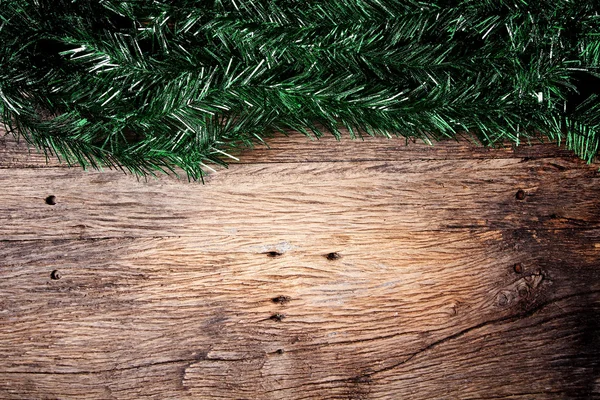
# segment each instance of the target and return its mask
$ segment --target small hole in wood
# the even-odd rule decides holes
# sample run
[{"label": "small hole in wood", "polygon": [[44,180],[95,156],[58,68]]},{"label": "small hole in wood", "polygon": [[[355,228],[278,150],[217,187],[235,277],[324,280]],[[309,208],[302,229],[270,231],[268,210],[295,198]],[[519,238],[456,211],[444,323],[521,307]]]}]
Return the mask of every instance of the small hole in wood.
[{"label": "small hole in wood", "polygon": [[272,257],[273,258],[278,257],[282,255],[282,253],[275,251],[270,251],[266,253],[268,257]]},{"label": "small hole in wood", "polygon": [[51,205],[55,205],[56,203],[56,196],[52,195],[49,195],[45,200],[46,204]]},{"label": "small hole in wood", "polygon": [[282,296],[278,296],[271,299],[273,303],[280,304],[284,304],[288,303],[291,299],[289,296],[285,296],[281,295]]},{"label": "small hole in wood", "polygon": [[273,315],[269,318],[272,320],[278,322],[282,321],[285,317],[285,315],[278,313]]},{"label": "small hole in wood", "polygon": [[331,261],[336,260],[341,258],[341,255],[339,253],[335,252],[331,252],[324,256]]},{"label": "small hole in wood", "polygon": [[558,218],[557,214],[552,214],[548,217],[551,219],[556,219]]},{"label": "small hole in wood", "polygon": [[53,270],[50,275],[50,278],[53,280],[59,280],[61,277],[61,275],[59,271],[57,270]]},{"label": "small hole in wood", "polygon": [[516,193],[516,199],[519,200],[524,200],[525,196],[525,192],[523,190],[519,189]]},{"label": "small hole in wood", "polygon": [[523,272],[523,268],[521,263],[516,263],[513,268],[515,273],[521,274]]},{"label": "small hole in wood", "polygon": [[277,354],[283,354],[284,352],[284,350],[283,349],[279,349],[274,352]]}]

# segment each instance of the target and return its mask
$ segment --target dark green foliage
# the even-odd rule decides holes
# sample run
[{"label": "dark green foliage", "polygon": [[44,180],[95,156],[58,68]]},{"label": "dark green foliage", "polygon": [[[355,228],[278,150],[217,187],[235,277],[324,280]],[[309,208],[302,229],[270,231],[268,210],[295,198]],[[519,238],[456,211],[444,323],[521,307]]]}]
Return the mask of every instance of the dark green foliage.
[{"label": "dark green foliage", "polygon": [[207,163],[220,163],[233,148],[253,145],[271,132],[293,129],[317,136],[329,131],[338,137],[343,126],[354,135],[398,135],[430,141],[467,135],[488,146],[507,140],[517,143],[541,137],[565,144],[589,163],[597,154],[600,140],[600,106],[596,74],[600,65],[600,18],[596,1],[496,0],[419,1],[413,0],[216,0],[212,1],[182,0],[127,1],[99,0],[0,0],[0,113],[9,130],[48,154],[55,154],[66,161],[92,167],[117,166],[138,175],[183,168],[191,179],[202,179]]}]

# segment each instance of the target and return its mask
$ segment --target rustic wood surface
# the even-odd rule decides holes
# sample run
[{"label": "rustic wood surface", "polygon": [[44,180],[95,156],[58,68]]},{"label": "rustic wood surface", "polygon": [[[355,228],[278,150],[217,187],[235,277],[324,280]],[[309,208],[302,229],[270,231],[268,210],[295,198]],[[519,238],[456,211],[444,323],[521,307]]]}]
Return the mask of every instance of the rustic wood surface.
[{"label": "rustic wood surface", "polygon": [[205,185],[165,176],[140,181],[119,171],[85,171],[51,162],[8,137],[0,137],[0,185],[3,189],[0,221],[0,399],[600,399],[600,166],[585,164],[568,151],[547,143],[487,150],[464,141],[428,145],[396,139],[336,140],[325,138],[315,142],[295,134],[269,139],[269,147],[241,153],[240,161],[209,176]]}]

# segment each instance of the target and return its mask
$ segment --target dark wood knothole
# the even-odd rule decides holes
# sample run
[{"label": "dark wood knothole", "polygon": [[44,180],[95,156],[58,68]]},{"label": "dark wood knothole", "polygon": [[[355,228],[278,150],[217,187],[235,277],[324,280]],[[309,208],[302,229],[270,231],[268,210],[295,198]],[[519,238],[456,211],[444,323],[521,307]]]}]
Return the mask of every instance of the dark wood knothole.
[{"label": "dark wood knothole", "polygon": [[516,192],[515,198],[516,197],[517,200],[524,200],[524,199],[526,195],[524,191],[520,189]]}]

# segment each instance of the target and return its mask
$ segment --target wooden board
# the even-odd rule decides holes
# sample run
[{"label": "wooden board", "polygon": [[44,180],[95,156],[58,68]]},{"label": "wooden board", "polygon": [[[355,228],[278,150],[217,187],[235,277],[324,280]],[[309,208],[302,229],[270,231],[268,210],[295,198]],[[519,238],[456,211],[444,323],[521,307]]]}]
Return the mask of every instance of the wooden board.
[{"label": "wooden board", "polygon": [[[519,147],[506,142],[494,149],[474,144],[466,140],[455,141],[451,140],[430,144],[397,138],[388,139],[368,137],[352,140],[345,134],[339,142],[332,136],[309,139],[299,133],[290,132],[289,136],[279,135],[267,140],[266,145],[258,145],[251,149],[236,154],[239,158],[238,162],[227,159],[232,164],[243,163],[293,163],[350,161],[354,162],[373,161],[457,160],[462,159],[469,160],[499,158],[521,158],[525,160],[550,157],[560,157],[573,158],[573,153],[553,143],[542,143],[538,140],[523,142]],[[0,127],[0,168],[22,168],[69,167],[52,155],[45,156],[43,152],[27,146],[24,137],[18,141]]]},{"label": "wooden board", "polygon": [[[597,165],[586,165],[564,150],[547,145],[495,150],[473,148],[467,142],[404,145],[402,140],[370,139],[364,142],[313,142],[295,135],[271,140],[272,149],[243,154],[239,162],[211,176],[205,186],[168,177],[140,182],[117,171],[91,172],[49,165],[9,139],[0,157],[0,184],[3,188],[0,243],[0,399],[10,399],[578,399],[600,398],[600,179]],[[45,204],[48,195],[56,195],[56,205]]]}]

